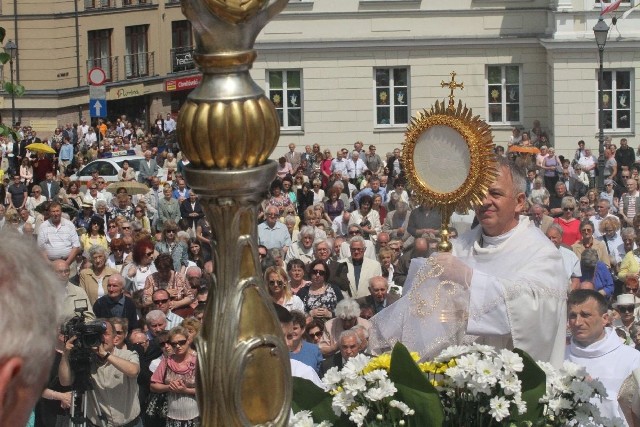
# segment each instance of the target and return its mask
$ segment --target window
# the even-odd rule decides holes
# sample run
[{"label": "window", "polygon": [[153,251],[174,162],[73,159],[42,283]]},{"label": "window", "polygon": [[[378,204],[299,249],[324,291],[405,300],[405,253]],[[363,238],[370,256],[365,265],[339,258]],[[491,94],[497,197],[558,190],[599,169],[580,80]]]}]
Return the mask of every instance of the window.
[{"label": "window", "polygon": [[633,103],[632,97],[633,93],[631,89],[631,71],[603,71],[603,92],[601,101],[604,115],[604,129],[616,131],[623,131],[631,129],[631,106]]},{"label": "window", "polygon": [[191,24],[188,20],[172,21],[172,48],[170,53],[172,66],[172,72],[176,72],[188,70],[196,68],[193,59],[193,44],[192,37]]},{"label": "window", "polygon": [[487,88],[488,110],[489,123],[515,124],[521,122],[521,87],[520,66],[516,65],[507,65],[503,66],[488,66],[487,71]]},{"label": "window", "polygon": [[85,9],[104,8],[112,7],[116,1],[112,0],[85,0],[84,3],[85,5]]},{"label": "window", "polygon": [[99,67],[103,69],[106,75],[107,81],[112,81],[111,43],[110,45],[112,29],[104,29],[102,30],[88,31],[88,52],[87,71],[95,67]]},{"label": "window", "polygon": [[301,71],[297,70],[278,70],[276,71],[268,71],[267,76],[267,81],[269,98],[274,105],[278,114],[280,120],[281,128],[286,129],[302,129],[302,110]]},{"label": "window", "polygon": [[408,92],[408,68],[379,68],[374,70],[375,74],[375,95],[374,103],[376,107],[375,122],[377,126],[389,126],[406,125],[409,119]]},{"label": "window", "polygon": [[145,76],[149,74],[149,68],[147,46],[147,37],[148,25],[139,25],[135,26],[126,27],[125,34],[126,51],[125,60],[125,78],[131,78]]}]

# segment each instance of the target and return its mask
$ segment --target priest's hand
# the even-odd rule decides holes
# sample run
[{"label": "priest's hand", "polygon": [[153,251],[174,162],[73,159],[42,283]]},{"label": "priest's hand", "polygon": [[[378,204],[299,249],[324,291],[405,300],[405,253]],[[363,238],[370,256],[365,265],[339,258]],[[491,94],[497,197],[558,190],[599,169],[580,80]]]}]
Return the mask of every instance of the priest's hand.
[{"label": "priest's hand", "polygon": [[442,267],[444,272],[438,278],[442,280],[450,280],[456,283],[464,285],[468,287],[470,286],[473,274],[473,269],[466,265],[466,264],[450,253],[440,252],[432,255],[435,259],[436,263]]}]

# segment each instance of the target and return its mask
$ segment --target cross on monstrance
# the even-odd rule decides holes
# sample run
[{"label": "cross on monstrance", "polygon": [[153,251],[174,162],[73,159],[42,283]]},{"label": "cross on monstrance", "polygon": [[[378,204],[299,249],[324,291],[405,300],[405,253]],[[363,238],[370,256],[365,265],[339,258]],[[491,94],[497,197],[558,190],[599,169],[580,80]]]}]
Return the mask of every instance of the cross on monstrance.
[{"label": "cross on monstrance", "polygon": [[464,83],[457,83],[455,80],[456,73],[454,70],[450,73],[451,77],[451,81],[449,82],[441,81],[441,87],[448,87],[450,90],[450,95],[447,97],[449,98],[448,109],[452,111],[455,110],[454,95],[454,90],[458,88],[462,90],[464,87]]}]

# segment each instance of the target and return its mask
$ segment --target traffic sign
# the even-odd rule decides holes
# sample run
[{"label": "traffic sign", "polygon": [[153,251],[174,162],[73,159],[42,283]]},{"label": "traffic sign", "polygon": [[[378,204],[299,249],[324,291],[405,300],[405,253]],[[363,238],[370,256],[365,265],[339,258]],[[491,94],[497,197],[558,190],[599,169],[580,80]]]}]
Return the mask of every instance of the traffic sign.
[{"label": "traffic sign", "polygon": [[90,99],[89,103],[90,117],[107,117],[107,103],[105,99]]},{"label": "traffic sign", "polygon": [[106,74],[102,68],[98,67],[95,67],[90,70],[89,69],[88,77],[89,83],[92,85],[103,85],[106,80]]},{"label": "traffic sign", "polygon": [[99,99],[103,100],[106,99],[106,87],[103,85],[98,86],[90,85],[89,88],[89,98],[92,99]]}]

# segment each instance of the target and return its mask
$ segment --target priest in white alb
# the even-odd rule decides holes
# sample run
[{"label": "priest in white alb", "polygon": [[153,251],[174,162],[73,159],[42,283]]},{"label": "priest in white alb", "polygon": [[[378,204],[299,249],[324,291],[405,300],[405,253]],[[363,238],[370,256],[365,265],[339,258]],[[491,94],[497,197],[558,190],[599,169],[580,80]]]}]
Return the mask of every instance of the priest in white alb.
[{"label": "priest in white alb", "polygon": [[497,169],[499,174],[475,212],[479,225],[453,240],[453,253],[437,253],[427,259],[419,258],[412,262],[402,299],[372,318],[373,327],[370,349],[375,352],[387,351],[397,341],[404,343],[410,350],[419,352],[425,358],[432,358],[449,345],[474,342],[510,349],[519,348],[527,352],[536,360],[547,361],[558,367],[562,364],[566,337],[566,306],[567,288],[561,256],[555,247],[527,217],[521,214],[525,208],[525,176],[522,169],[499,157]]}]

